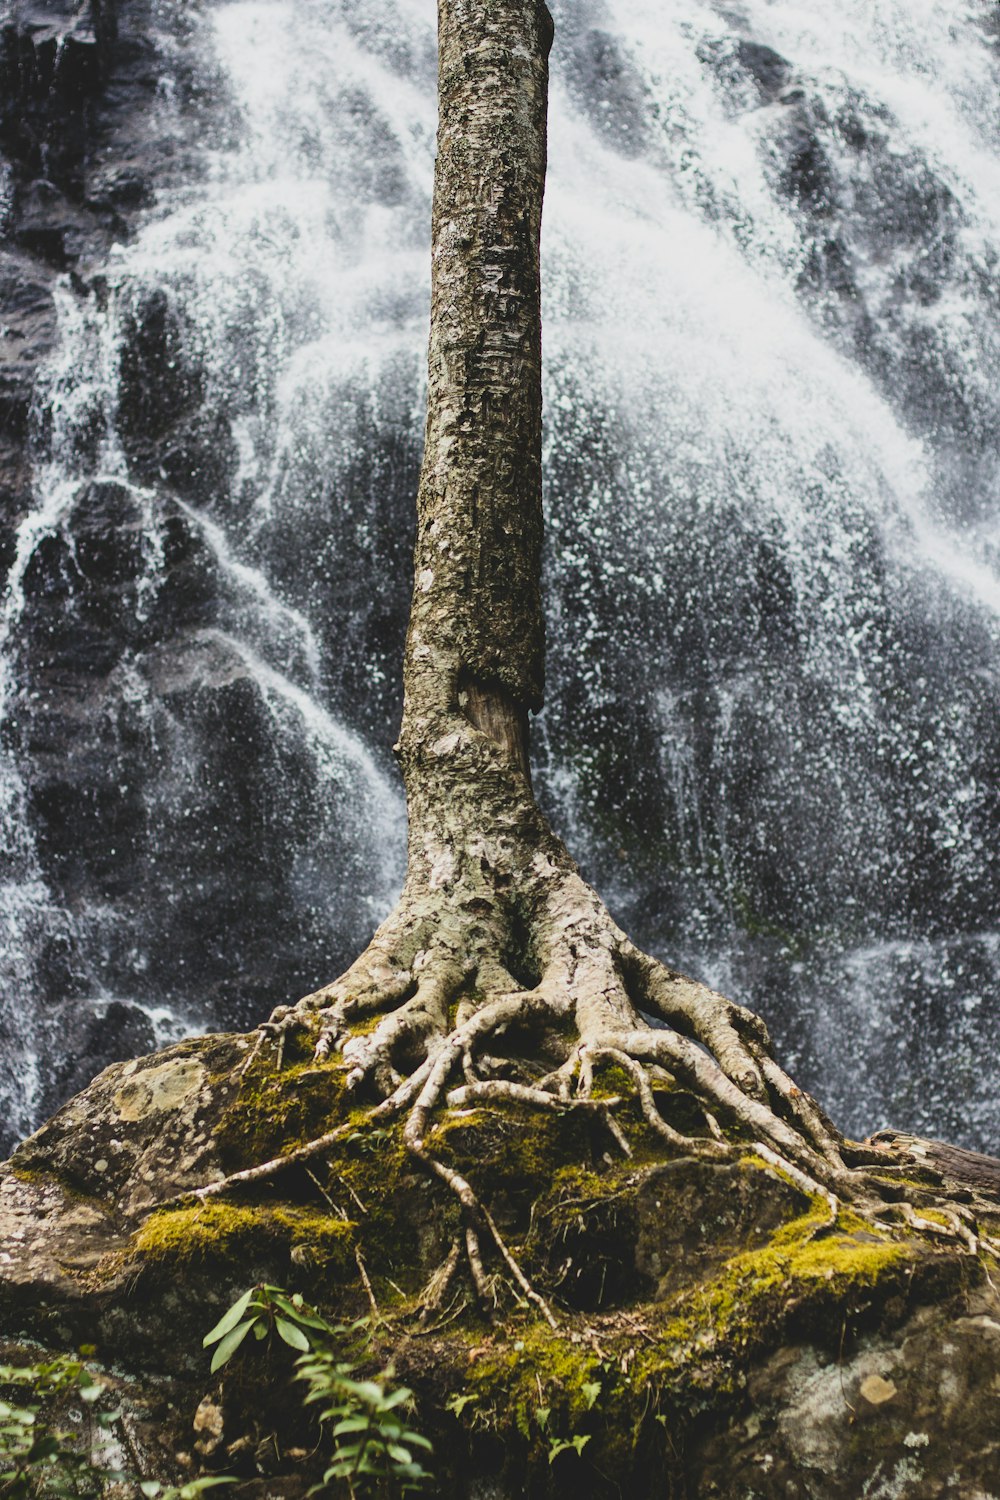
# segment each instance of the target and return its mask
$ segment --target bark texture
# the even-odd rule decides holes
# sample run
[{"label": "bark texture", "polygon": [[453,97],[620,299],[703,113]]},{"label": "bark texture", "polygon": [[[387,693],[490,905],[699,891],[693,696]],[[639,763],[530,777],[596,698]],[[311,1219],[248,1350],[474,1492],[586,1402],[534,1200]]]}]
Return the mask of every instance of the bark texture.
[{"label": "bark texture", "polygon": [[[533,1296],[490,1217],[463,1177],[437,1160],[425,1142],[437,1107],[505,1100],[524,1107],[595,1109],[621,1152],[629,1149],[610,1108],[591,1099],[595,1067],[616,1066],[654,1133],[671,1145],[717,1159],[732,1153],[724,1132],[729,1125],[809,1191],[852,1188],[835,1133],[770,1058],[766,1029],[755,1016],[638,951],[614,922],[536,806],[528,772],[528,713],[542,702],[543,634],[540,598],[541,488],[541,363],[539,244],[545,165],[547,62],[553,26],[542,0],[440,0],[439,130],[433,217],[433,276],[426,445],[419,491],[413,601],[404,670],[406,706],[397,750],[406,786],[409,823],[408,870],[401,899],[366,951],[338,981],[272,1018],[271,1033],[314,1026],[319,1060],[341,1049],[353,1088],[379,1100],[377,1115],[406,1114],[406,1147],[455,1191],[466,1213],[468,1265],[480,1290],[486,1283],[477,1235],[485,1234],[526,1296]],[[663,1116],[655,1090],[679,1080],[702,1101],[703,1117],[694,1139]],[[284,1169],[272,1161],[254,1172]]]},{"label": "bark texture", "polygon": [[454,710],[462,673],[483,684],[499,684],[520,709],[540,707],[543,683],[543,628],[540,594],[541,502],[541,364],[539,243],[546,158],[547,62],[553,23],[542,0],[439,0],[439,126],[432,228],[432,300],[425,452],[419,490],[415,582],[406,659],[406,707],[403,744],[425,737],[422,715],[438,707]]}]

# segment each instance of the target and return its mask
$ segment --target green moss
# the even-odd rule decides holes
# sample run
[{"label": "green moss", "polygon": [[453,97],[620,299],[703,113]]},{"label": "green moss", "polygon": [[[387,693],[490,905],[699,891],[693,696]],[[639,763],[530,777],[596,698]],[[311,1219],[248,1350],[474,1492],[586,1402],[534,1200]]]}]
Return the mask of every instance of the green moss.
[{"label": "green moss", "polygon": [[914,1196],[920,1199],[940,1189],[940,1176],[932,1170],[909,1164],[906,1175],[894,1172],[882,1172],[874,1169],[871,1174],[874,1179],[896,1189],[898,1198]]},{"label": "green moss", "polygon": [[373,1128],[367,1111],[355,1111],[347,1118],[356,1128],[335,1143],[311,1169],[327,1197],[355,1221],[357,1237],[371,1275],[383,1279],[385,1296],[391,1295],[397,1286],[412,1294],[421,1288],[439,1256],[443,1257],[458,1224],[459,1209],[452,1194],[436,1190],[426,1173],[414,1162],[404,1146],[401,1123]]},{"label": "green moss", "polygon": [[434,1154],[468,1176],[475,1186],[478,1180],[491,1196],[500,1193],[527,1201],[549,1186],[561,1169],[593,1161],[596,1124],[579,1112],[555,1113],[505,1105],[501,1108],[483,1107],[472,1111],[450,1111],[429,1135],[427,1144]]},{"label": "green moss", "polygon": [[35,1167],[20,1164],[15,1156],[8,1167],[12,1176],[23,1183],[40,1187],[57,1180],[52,1173],[44,1171]]},{"label": "green moss", "polygon": [[24,1163],[15,1155],[7,1165],[7,1169],[14,1178],[28,1185],[42,1189],[56,1185],[64,1197],[68,1200],[91,1206],[101,1206],[101,1201],[97,1194],[85,1190],[78,1178],[74,1178],[70,1172],[61,1169],[54,1163],[44,1169]]},{"label": "green moss", "polygon": [[[780,1344],[794,1315],[797,1337],[814,1335],[832,1342],[841,1336],[845,1307],[855,1314],[868,1298],[874,1304],[896,1279],[904,1289],[913,1266],[912,1247],[874,1236],[867,1225],[863,1237],[841,1226],[825,1233],[828,1209],[821,1199],[805,1214],[779,1229],[763,1249],[733,1255],[712,1277],[668,1304],[631,1304],[627,1316],[611,1315],[594,1328],[580,1323],[552,1330],[543,1321],[506,1329],[506,1339],[475,1350],[464,1381],[464,1391],[473,1397],[476,1424],[504,1432],[510,1460],[520,1477],[547,1470],[550,1438],[589,1437],[583,1467],[625,1479],[654,1465],[665,1471],[683,1447],[685,1429],[696,1413],[741,1399],[745,1372],[753,1357]],[[623,1186],[594,1172],[565,1170],[560,1176],[567,1212],[591,1194],[594,1202]]]},{"label": "green moss", "polygon": [[[905,1245],[875,1238],[868,1230],[864,1237],[838,1230],[824,1235],[816,1233],[826,1217],[817,1208],[779,1229],[765,1248],[735,1256],[727,1261],[717,1276],[680,1298],[658,1330],[657,1348],[642,1355],[643,1377],[658,1383],[691,1374],[700,1359],[704,1369],[708,1355],[728,1368],[749,1349],[774,1342],[781,1336],[787,1314],[794,1307],[799,1332],[822,1334],[826,1311],[832,1311],[834,1321],[841,1320],[846,1296],[871,1290],[910,1265],[911,1253]],[[863,1300],[854,1295],[851,1303],[857,1311]],[[722,1389],[730,1383],[728,1375],[719,1382]]]},{"label": "green moss", "polygon": [[131,1253],[147,1263],[231,1262],[244,1256],[260,1257],[262,1249],[281,1245],[301,1263],[332,1269],[348,1265],[354,1240],[354,1225],[332,1215],[290,1205],[247,1206],[227,1203],[208,1203],[194,1207],[164,1210],[151,1214],[132,1239]]},{"label": "green moss", "polygon": [[[577,1334],[575,1339],[540,1322],[518,1329],[518,1336],[479,1357],[470,1369],[467,1385],[481,1413],[490,1413],[497,1422],[512,1422],[522,1439],[538,1442],[548,1433],[560,1435],[585,1431],[594,1426],[592,1392],[585,1391],[586,1385],[600,1385],[602,1392],[610,1385],[608,1371],[599,1354]],[[543,1425],[539,1418],[539,1408],[550,1413]]]},{"label": "green moss", "polygon": [[598,1098],[616,1097],[631,1100],[635,1093],[635,1082],[624,1068],[614,1063],[603,1063],[596,1069],[593,1090],[593,1097]]},{"label": "green moss", "polygon": [[594,1215],[603,1208],[624,1198],[633,1199],[640,1179],[633,1160],[615,1162],[604,1171],[577,1166],[565,1166],[554,1173],[548,1190],[537,1199],[534,1218],[539,1226],[547,1224],[551,1231],[559,1231],[578,1224],[590,1230],[595,1226]]},{"label": "green moss", "polygon": [[364,1036],[372,1034],[386,1018],[385,1012],[376,1012],[370,1015],[351,1022],[349,1028],[352,1036]]},{"label": "green moss", "polygon": [[318,1065],[311,1061],[295,1064],[275,1073],[269,1064],[251,1069],[240,1079],[238,1090],[222,1113],[215,1132],[221,1158],[227,1170],[237,1170],[279,1156],[329,1131],[344,1116],[346,1071],[342,1066]]},{"label": "green moss", "polygon": [[919,1218],[952,1230],[954,1225],[954,1219],[947,1214],[928,1206],[920,1205],[915,1210]]}]

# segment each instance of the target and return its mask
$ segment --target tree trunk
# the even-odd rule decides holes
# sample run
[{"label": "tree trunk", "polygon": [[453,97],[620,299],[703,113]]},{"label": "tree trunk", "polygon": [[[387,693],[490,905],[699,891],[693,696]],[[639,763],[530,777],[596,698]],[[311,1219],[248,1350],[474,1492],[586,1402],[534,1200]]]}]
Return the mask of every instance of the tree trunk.
[{"label": "tree trunk", "polygon": [[[529,785],[527,720],[542,695],[539,236],[545,157],[546,64],[552,25],[542,0],[441,0],[440,132],[435,184],[429,402],[399,753],[410,815],[407,879],[397,907],[345,975],[260,1028],[256,1038],[205,1038],[108,1071],[22,1148],[0,1180],[0,1303],[15,1328],[100,1339],[119,1358],[176,1360],[177,1336],[239,1269],[293,1266],[332,1296],[352,1277],[348,1245],[373,1311],[366,1332],[412,1366],[441,1417],[438,1463],[460,1475],[467,1447],[453,1420],[467,1400],[483,1401],[475,1422],[490,1464],[502,1439],[546,1493],[603,1492],[601,1466],[551,1469],[560,1452],[592,1442],[614,1490],[685,1485],[685,1436],[698,1443],[725,1410],[721,1456],[707,1469],[709,1489],[805,1473],[773,1461],[795,1426],[812,1475],[820,1453],[861,1493],[897,1453],[896,1478],[912,1463],[911,1437],[950,1475],[955,1410],[938,1400],[945,1380],[990,1392],[987,1335],[997,1298],[980,1253],[994,1255],[996,1162],[896,1134],[847,1158],[876,1165],[876,1175],[848,1170],[844,1142],[775,1064],[760,1020],[639,951],[615,924],[539,811]],[[553,1314],[456,1161],[473,1157],[477,1183],[502,1178],[515,1140],[522,1142],[505,1205],[549,1287],[561,1293],[572,1262],[598,1284],[566,1331],[547,1341],[517,1313],[489,1348],[446,1328],[459,1314],[444,1305],[463,1257],[486,1312],[510,1282],[554,1323]],[[576,1130],[578,1111],[627,1157],[638,1142],[653,1163],[546,1183],[551,1156],[536,1147],[535,1123],[497,1132],[491,1109],[461,1123],[465,1146],[436,1154],[429,1126],[439,1107],[481,1102],[550,1113],[548,1145],[591,1156],[594,1132]],[[231,1442],[232,1393],[252,1389],[245,1372],[200,1402],[220,1422],[215,1440],[242,1466],[272,1447],[279,1465],[305,1451],[260,1438],[269,1425],[257,1402],[243,1438]],[[914,1431],[894,1450],[888,1428],[875,1426],[872,1470],[854,1424],[896,1397],[886,1350],[899,1383],[911,1382]],[[365,1263],[370,1251],[388,1276],[432,1268],[429,1282],[382,1317]],[[398,1140],[460,1200],[462,1214],[439,1215],[401,1166]],[[384,1153],[332,1075],[338,1048],[353,1088],[370,1102],[363,1121],[400,1120]],[[992,1410],[986,1397],[969,1431],[977,1474],[990,1460]],[[308,1032],[322,1061],[282,1070],[286,1032]],[[942,1306],[884,1338],[921,1288]],[[729,1404],[749,1385],[764,1416],[753,1429]],[[851,1340],[875,1308],[878,1338],[852,1360]],[[595,1329],[609,1259],[624,1278]],[[419,1348],[409,1317],[419,1310],[435,1318]],[[931,1374],[913,1385],[914,1351],[929,1351]],[[547,1424],[558,1408],[596,1431]],[[957,1367],[936,1357],[954,1341],[968,1350]],[[385,1233],[419,1216],[427,1237]],[[781,1347],[807,1333],[822,1352]],[[842,1191],[868,1218],[839,1214]],[[592,1085],[610,1063],[615,1093]],[[608,1258],[608,1205],[618,1247]]]},{"label": "tree trunk", "polygon": [[[541,0],[439,0],[439,127],[433,214],[432,300],[426,442],[419,491],[414,590],[404,669],[406,706],[397,750],[405,782],[409,822],[407,875],[399,903],[362,955],[339,980],[272,1018],[272,1029],[314,1027],[319,1059],[341,1049],[354,1088],[382,1099],[382,1112],[409,1111],[405,1135],[409,1148],[443,1176],[423,1144],[429,1117],[440,1102],[503,1097],[542,1107],[588,1104],[595,1066],[612,1061],[630,1075],[647,1122],[674,1146],[720,1156],[730,1151],[715,1117],[721,1115],[810,1181],[847,1182],[837,1137],[774,1062],[759,1018],[635,949],[583,878],[535,804],[528,767],[528,713],[542,704],[543,628],[540,593],[541,513],[541,360],[539,245],[546,148],[547,62],[553,23]],[[705,1104],[706,1133],[692,1141],[661,1115],[651,1085],[680,1078]],[[451,1182],[471,1215],[478,1211],[467,1183]]]},{"label": "tree trunk", "polygon": [[404,748],[418,750],[433,732],[433,715],[457,713],[460,695],[487,702],[481,717],[511,725],[501,736],[517,744],[529,710],[541,706],[543,681],[543,625],[540,593],[541,509],[541,355],[539,249],[546,152],[547,58],[552,35],[552,21],[542,0],[441,0],[439,7],[439,127],[432,229],[432,292],[425,450],[419,490],[415,580],[405,667]]}]

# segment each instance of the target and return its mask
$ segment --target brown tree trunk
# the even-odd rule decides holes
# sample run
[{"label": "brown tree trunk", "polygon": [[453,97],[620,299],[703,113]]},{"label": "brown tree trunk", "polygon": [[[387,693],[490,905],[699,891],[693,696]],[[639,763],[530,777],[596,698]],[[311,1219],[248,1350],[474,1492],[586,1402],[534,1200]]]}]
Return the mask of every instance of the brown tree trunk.
[{"label": "brown tree trunk", "polygon": [[[405,1137],[411,1150],[444,1176],[423,1145],[429,1116],[446,1099],[504,1098],[539,1107],[587,1105],[595,1066],[609,1060],[630,1074],[647,1123],[675,1146],[721,1155],[728,1151],[714,1114],[736,1122],[789,1170],[828,1182],[846,1180],[836,1137],[770,1058],[766,1032],[757,1017],[637,951],[584,880],[534,802],[528,771],[528,713],[542,703],[543,629],[540,593],[541,509],[541,361],[539,241],[545,168],[547,61],[553,27],[543,0],[439,0],[439,128],[433,215],[432,299],[426,441],[419,491],[413,598],[404,669],[405,703],[398,752],[406,787],[409,827],[407,876],[399,904],[342,978],[274,1018],[274,1026],[314,1026],[318,1058],[341,1050],[354,1086],[380,1096],[383,1112],[409,1111]],[[681,1078],[705,1102],[706,1134],[692,1142],[659,1114],[650,1079]],[[503,1063],[490,1056],[491,1039],[506,1037]],[[468,1185],[452,1181],[470,1212]]]},{"label": "brown tree trunk", "polygon": [[541,0],[439,0],[439,125],[432,226],[432,286],[425,449],[417,503],[418,521],[413,598],[405,666],[404,747],[427,741],[426,714],[455,711],[463,681],[504,700],[514,718],[540,706],[543,686],[543,624],[540,594],[541,512],[541,349],[539,247],[546,158],[547,57],[552,36],[552,19]]}]

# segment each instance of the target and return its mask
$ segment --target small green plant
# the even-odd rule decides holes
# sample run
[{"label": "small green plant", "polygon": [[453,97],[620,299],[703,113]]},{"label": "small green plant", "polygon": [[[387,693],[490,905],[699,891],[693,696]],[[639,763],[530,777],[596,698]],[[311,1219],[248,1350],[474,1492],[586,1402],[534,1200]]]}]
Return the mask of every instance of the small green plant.
[{"label": "small green plant", "polygon": [[579,1434],[565,1440],[549,1437],[549,1460],[550,1464],[563,1452],[573,1448],[579,1457],[583,1449],[590,1440],[590,1434],[583,1435]]},{"label": "small green plant", "polygon": [[[0,1365],[0,1432],[0,1497],[4,1500],[33,1500],[36,1496],[75,1497],[97,1495],[106,1479],[117,1476],[92,1461],[92,1450],[101,1433],[110,1429],[121,1413],[95,1408],[106,1387],[79,1359],[61,1356],[50,1360],[19,1365]],[[83,1402],[83,1419],[78,1411],[72,1419],[68,1407]]]},{"label": "small green plant", "polygon": [[421,1488],[430,1477],[416,1457],[414,1450],[432,1451],[429,1440],[405,1424],[400,1412],[412,1403],[412,1392],[404,1386],[391,1387],[391,1368],[374,1380],[354,1380],[353,1365],[338,1360],[330,1349],[317,1349],[297,1361],[296,1377],[307,1384],[306,1404],[324,1404],[317,1417],[321,1423],[329,1424],[334,1445],[331,1461],[320,1484],[309,1493],[318,1495],[334,1480],[345,1480],[351,1497],[379,1481],[387,1481],[404,1494]]},{"label": "small green plant", "polygon": [[370,1154],[377,1153],[391,1139],[392,1131],[385,1129],[367,1129],[353,1132],[346,1137],[345,1145],[353,1145],[363,1152]]},{"label": "small green plant", "polygon": [[109,1483],[135,1487],[146,1500],[198,1500],[203,1491],[217,1485],[237,1482],[229,1476],[210,1476],[194,1479],[177,1488],[126,1473],[100,1460],[102,1450],[107,1453],[112,1430],[122,1415],[119,1409],[99,1406],[109,1387],[79,1358],[60,1356],[42,1362],[0,1365],[0,1388],[7,1396],[0,1400],[0,1500],[93,1500],[106,1493]]},{"label": "small green plant", "polygon": [[[394,1384],[391,1368],[368,1380],[355,1378],[357,1362],[342,1358],[344,1346],[356,1342],[370,1321],[364,1318],[350,1325],[330,1323],[300,1297],[274,1285],[262,1284],[248,1290],[227,1311],[203,1341],[205,1348],[215,1345],[211,1368],[214,1373],[230,1360],[251,1332],[259,1342],[274,1334],[299,1354],[294,1378],[306,1384],[305,1405],[318,1406],[317,1421],[329,1430],[333,1445],[330,1462],[321,1481],[308,1494],[324,1494],[337,1482],[345,1485],[352,1500],[385,1485],[403,1495],[421,1488],[430,1478],[415,1453],[432,1451],[429,1440],[406,1424],[403,1414],[413,1403],[412,1391]],[[149,1500],[168,1500],[160,1495]]]},{"label": "small green plant", "polygon": [[272,1331],[294,1350],[304,1354],[312,1349],[317,1334],[328,1341],[335,1341],[349,1330],[337,1325],[332,1325],[307,1305],[299,1294],[288,1295],[282,1288],[265,1283],[249,1289],[233,1304],[203,1340],[203,1348],[216,1344],[210,1368],[213,1373],[228,1363],[252,1330],[257,1340],[265,1340]]},{"label": "small green plant", "polygon": [[214,1486],[239,1482],[232,1476],[203,1476],[186,1482],[180,1486],[167,1486],[155,1480],[141,1481],[138,1485],[139,1492],[148,1500],[196,1500],[206,1490]]},{"label": "small green plant", "polygon": [[[572,1449],[579,1455],[590,1440],[590,1435],[579,1434],[566,1439],[559,1438],[550,1432],[551,1407],[544,1406],[535,1408],[535,1417],[540,1431],[548,1443],[548,1460],[550,1464],[563,1452]],[[602,1388],[599,1382],[585,1384],[583,1388],[589,1410],[592,1408]]]}]

